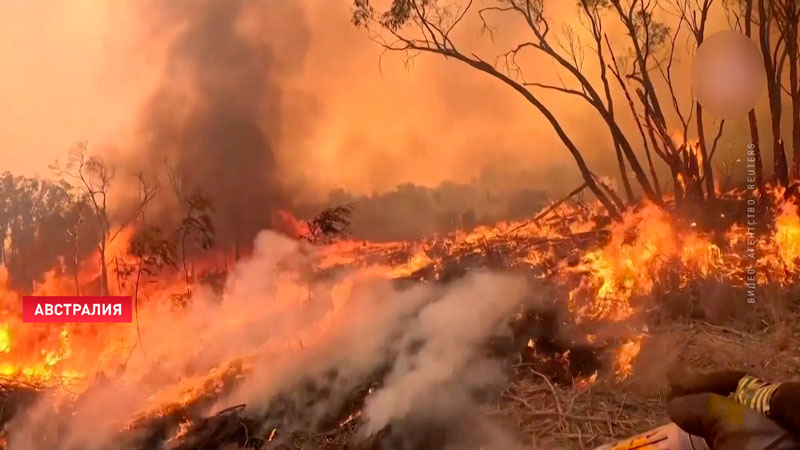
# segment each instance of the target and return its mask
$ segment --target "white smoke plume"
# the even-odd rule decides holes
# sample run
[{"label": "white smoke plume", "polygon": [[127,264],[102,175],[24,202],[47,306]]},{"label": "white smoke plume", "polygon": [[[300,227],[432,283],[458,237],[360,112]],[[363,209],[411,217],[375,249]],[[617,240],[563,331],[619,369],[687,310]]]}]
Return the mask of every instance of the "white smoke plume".
[{"label": "white smoke plume", "polygon": [[[437,426],[442,448],[461,448],[455,437],[494,441],[500,434],[478,411],[479,398],[499,391],[504,379],[500,363],[487,357],[487,339],[508,331],[505,324],[526,302],[535,301],[529,281],[514,275],[478,271],[450,284],[403,283],[390,280],[372,270],[351,270],[334,274],[315,271],[315,249],[266,230],[257,236],[252,257],[238,263],[231,271],[222,295],[198,287],[189,306],[178,310],[156,307],[160,300],[152,298],[140,317],[141,344],[136,347],[124,346],[99,364],[93,385],[65,410],[49,393],[7,426],[10,450],[35,450],[45,443],[55,449],[76,449],[142,448],[152,435],[163,441],[175,434],[178,425],[162,420],[163,431],[154,434],[151,418],[167,416],[171,411],[191,404],[195,415],[206,416],[233,405],[246,404],[245,413],[263,424],[262,434],[276,428],[282,433],[321,429],[336,420],[360,385],[377,380],[362,408],[361,438],[368,440],[385,431],[409,438],[419,435],[415,428]],[[212,394],[206,403],[191,403],[200,393]]]}]

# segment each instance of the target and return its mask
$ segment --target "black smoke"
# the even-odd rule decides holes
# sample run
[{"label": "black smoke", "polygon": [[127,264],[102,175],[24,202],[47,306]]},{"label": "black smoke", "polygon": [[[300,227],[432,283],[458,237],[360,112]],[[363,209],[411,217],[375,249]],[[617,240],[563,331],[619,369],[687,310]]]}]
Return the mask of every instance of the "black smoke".
[{"label": "black smoke", "polygon": [[210,196],[216,210],[214,219],[222,243],[238,245],[249,243],[258,231],[268,227],[275,210],[287,206],[289,199],[277,180],[274,150],[284,118],[280,112],[285,93],[279,81],[301,66],[308,39],[307,27],[296,5],[278,0],[180,0],[167,2],[147,2],[151,8],[144,12],[156,31],[173,30],[178,33],[169,47],[168,61],[159,86],[145,107],[141,124],[144,141],[141,157],[151,166],[169,165],[185,193],[199,190]]}]

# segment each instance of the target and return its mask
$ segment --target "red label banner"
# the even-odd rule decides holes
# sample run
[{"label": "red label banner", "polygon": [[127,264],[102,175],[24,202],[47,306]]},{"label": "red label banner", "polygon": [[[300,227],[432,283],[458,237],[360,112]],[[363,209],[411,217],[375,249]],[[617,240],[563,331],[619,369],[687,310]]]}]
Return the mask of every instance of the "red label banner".
[{"label": "red label banner", "polygon": [[23,296],[23,322],[30,323],[130,323],[132,319],[132,300],[130,296]]}]

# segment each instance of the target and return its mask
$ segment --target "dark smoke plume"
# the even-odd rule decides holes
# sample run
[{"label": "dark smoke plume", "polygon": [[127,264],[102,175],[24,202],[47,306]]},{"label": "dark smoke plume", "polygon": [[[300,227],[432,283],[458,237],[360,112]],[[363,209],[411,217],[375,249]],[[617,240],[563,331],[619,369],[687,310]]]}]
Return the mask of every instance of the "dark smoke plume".
[{"label": "dark smoke plume", "polygon": [[149,4],[158,8],[144,12],[155,27],[173,29],[178,32],[169,49],[168,59],[162,81],[143,112],[144,161],[156,169],[168,160],[184,192],[200,190],[211,196],[216,210],[215,221],[222,241],[231,244],[251,242],[257,231],[267,227],[275,210],[286,206],[288,198],[277,182],[274,149],[282,119],[280,104],[283,94],[278,81],[297,67],[302,61],[307,41],[307,30],[301,16],[291,2],[232,0],[218,1],[212,0],[180,1]]}]

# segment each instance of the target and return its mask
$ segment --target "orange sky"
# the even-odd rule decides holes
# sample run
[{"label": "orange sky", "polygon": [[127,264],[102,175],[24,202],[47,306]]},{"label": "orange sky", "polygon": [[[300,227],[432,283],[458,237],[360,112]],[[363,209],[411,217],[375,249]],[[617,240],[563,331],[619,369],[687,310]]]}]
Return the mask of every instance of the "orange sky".
[{"label": "orange sky", "polygon": [[130,13],[123,2],[115,3],[90,0],[51,1],[45,0],[10,0],[4,3],[3,13],[0,17],[0,137],[0,168],[23,173],[47,173],[47,165],[79,140],[110,141],[130,127],[137,107],[153,83],[156,72],[147,68],[148,55],[142,39],[135,35],[124,16]]},{"label": "orange sky", "polygon": [[[434,55],[419,55],[407,69],[403,55],[386,55],[379,70],[380,49],[350,23],[351,0],[301,1],[309,46],[301,53],[293,45],[299,31],[282,29],[280,14],[287,14],[276,2],[270,29],[252,31],[271,46],[279,59],[298,59],[298,70],[287,71],[284,83],[282,132],[273,139],[282,180],[300,199],[317,198],[335,186],[363,192],[389,189],[404,181],[433,185],[445,180],[467,181],[486,167],[552,173],[553,167],[573,167],[566,151],[538,114],[506,87],[487,76]],[[89,140],[90,146],[135,154],[140,111],[160,81],[171,31],[132,0],[5,0],[0,27],[0,168],[27,174],[48,174],[47,165],[80,140]],[[609,164],[610,141],[601,127],[593,127],[583,107],[576,107],[562,97],[548,97],[558,99],[554,110],[573,125],[579,144],[596,148],[595,164]],[[459,40],[475,43],[490,56],[505,48],[481,36],[478,23],[466,23]],[[541,62],[541,71],[551,70],[550,62]],[[158,0],[141,0],[149,6]]]}]

